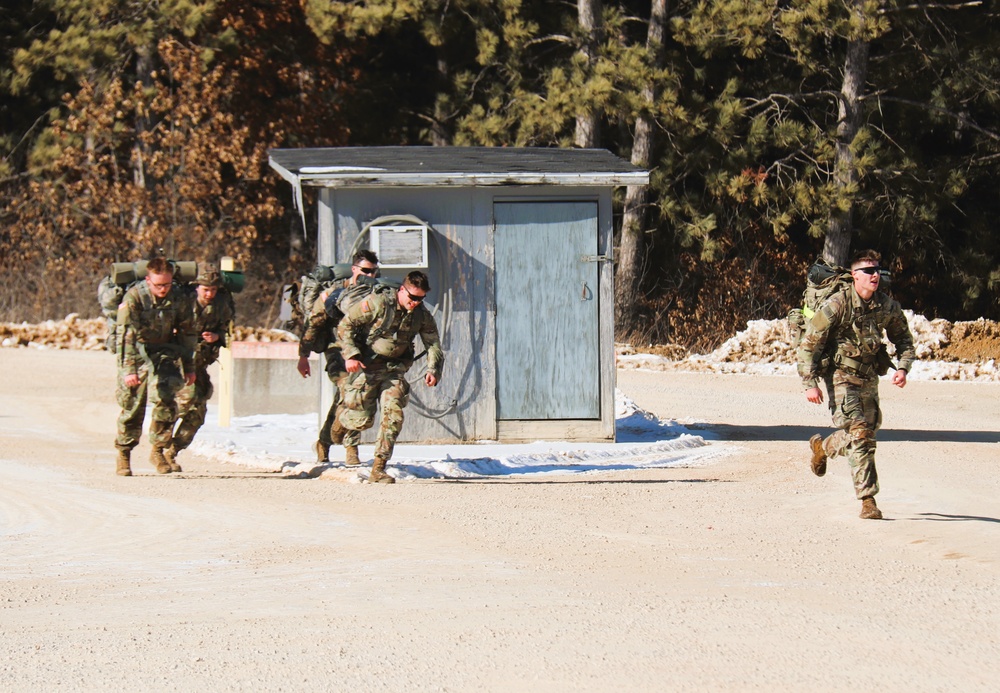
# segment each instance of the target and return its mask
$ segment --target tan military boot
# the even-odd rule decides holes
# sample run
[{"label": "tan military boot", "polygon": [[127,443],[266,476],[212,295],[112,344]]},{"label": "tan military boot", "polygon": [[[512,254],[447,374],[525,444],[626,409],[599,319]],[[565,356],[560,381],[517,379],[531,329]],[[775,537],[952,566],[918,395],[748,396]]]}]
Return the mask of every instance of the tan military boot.
[{"label": "tan military boot", "polygon": [[130,468],[130,450],[120,449],[119,448],[116,465],[116,474],[120,476],[132,476],[132,472]]},{"label": "tan military boot", "polygon": [[164,457],[168,464],[172,473],[177,473],[182,472],[181,466],[177,463],[176,458],[179,451],[172,446],[164,449],[163,452]]},{"label": "tan military boot", "polygon": [[369,476],[369,482],[374,483],[393,484],[396,480],[391,476],[385,473],[385,468],[387,463],[386,459],[376,456],[373,462],[371,472]]},{"label": "tan military boot", "polygon": [[360,460],[357,446],[345,446],[345,465],[350,466],[355,466],[360,465]]},{"label": "tan military boot", "polygon": [[318,464],[324,464],[329,462],[329,454],[330,446],[318,440],[314,445],[314,449],[316,453]]},{"label": "tan military boot", "polygon": [[814,474],[820,477],[824,476],[827,470],[827,457],[823,445],[823,435],[816,434],[811,437],[809,442],[812,453],[811,462],[811,468]]},{"label": "tan military boot", "polygon": [[862,509],[859,517],[863,519],[874,519],[878,520],[883,519],[883,515],[877,506],[874,497],[870,496],[868,497],[862,498]]},{"label": "tan military boot", "polygon": [[151,464],[156,468],[157,473],[162,474],[168,474],[172,472],[171,467],[164,455],[163,448],[157,447],[154,446],[151,451],[150,460]]}]

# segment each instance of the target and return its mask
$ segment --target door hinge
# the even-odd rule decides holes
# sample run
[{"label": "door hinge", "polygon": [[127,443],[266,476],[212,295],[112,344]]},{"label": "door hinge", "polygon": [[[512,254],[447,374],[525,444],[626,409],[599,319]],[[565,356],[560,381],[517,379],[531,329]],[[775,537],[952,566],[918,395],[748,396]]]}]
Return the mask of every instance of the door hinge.
[{"label": "door hinge", "polygon": [[611,257],[607,255],[580,255],[580,262],[607,262],[611,261]]}]

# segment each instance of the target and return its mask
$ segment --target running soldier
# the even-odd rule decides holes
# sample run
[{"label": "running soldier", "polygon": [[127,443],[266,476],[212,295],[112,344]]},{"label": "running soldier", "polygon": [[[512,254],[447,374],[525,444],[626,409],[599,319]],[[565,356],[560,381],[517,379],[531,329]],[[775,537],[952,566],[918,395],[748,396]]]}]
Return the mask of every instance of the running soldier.
[{"label": "running soldier", "polygon": [[862,502],[861,519],[883,519],[875,500],[879,487],[875,463],[876,433],[882,422],[878,393],[878,377],[887,372],[891,362],[882,341],[883,329],[896,351],[897,364],[891,382],[900,388],[905,387],[908,373],[915,359],[913,340],[899,303],[879,289],[881,256],[874,250],[865,250],[855,254],[851,261],[852,286],[831,296],[807,324],[798,352],[798,371],[805,387],[807,400],[815,404],[824,402],[819,382],[824,376],[819,365],[828,343],[835,345],[832,361],[833,373],[825,376],[833,387],[833,400],[830,404],[834,425],[840,429],[824,439],[819,433],[810,438],[812,471],[818,476],[826,474],[827,458],[846,454],[851,467],[856,496]]},{"label": "running soldier", "polygon": [[373,426],[377,406],[381,407],[381,417],[369,481],[375,483],[394,483],[395,479],[385,471],[404,420],[403,410],[409,401],[410,386],[404,377],[415,361],[413,339],[419,334],[427,352],[428,364],[424,382],[432,388],[438,384],[444,359],[436,323],[433,317],[422,303],[431,287],[424,272],[414,271],[408,274],[402,286],[396,291],[374,293],[350,307],[338,327],[339,340],[347,371],[351,374],[344,388],[343,403],[338,419],[345,429],[359,433]]},{"label": "running soldier", "polygon": [[319,464],[329,463],[329,452],[332,445],[345,443],[345,465],[360,465],[357,448],[361,433],[352,434],[337,423],[337,411],[342,401],[343,387],[347,374],[337,339],[337,325],[350,305],[351,287],[357,286],[361,274],[373,281],[378,273],[378,259],[375,253],[364,248],[353,255],[351,276],[334,284],[320,294],[313,306],[306,307],[308,313],[300,339],[297,369],[304,379],[312,374],[309,362],[309,353],[323,353],[327,375],[334,385],[333,400],[327,415],[319,431],[318,439],[314,446]]},{"label": "running soldier", "polygon": [[190,321],[190,308],[183,290],[173,284],[173,267],[165,258],[156,258],[148,262],[146,278],[127,291],[118,310],[117,323],[118,336],[116,356],[118,369],[116,395],[122,410],[118,419],[115,445],[118,450],[116,474],[131,477],[130,452],[138,443],[141,436],[147,400],[152,404],[150,435],[152,447],[150,460],[158,473],[166,474],[173,471],[163,451],[171,445],[173,428],[177,418],[176,396],[180,389],[195,382],[194,359],[194,337]]},{"label": "running soldier", "polygon": [[195,381],[182,389],[177,397],[179,423],[173,435],[172,444],[164,450],[164,455],[173,473],[183,471],[176,459],[180,452],[190,446],[197,432],[204,423],[207,411],[207,404],[213,393],[213,387],[207,368],[218,360],[221,348],[227,346],[230,325],[235,317],[235,307],[230,293],[222,289],[222,277],[217,265],[210,263],[201,264],[192,293],[189,297],[192,327],[197,337],[194,361]]}]

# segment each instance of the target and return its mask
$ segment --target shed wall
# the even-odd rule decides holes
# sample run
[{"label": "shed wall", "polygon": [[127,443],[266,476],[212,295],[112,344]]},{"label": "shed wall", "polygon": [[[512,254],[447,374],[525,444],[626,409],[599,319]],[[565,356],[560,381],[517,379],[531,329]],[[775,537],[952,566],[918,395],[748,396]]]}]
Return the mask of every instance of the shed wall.
[{"label": "shed wall", "polygon": [[[591,200],[599,203],[599,254],[610,256],[612,238],[611,189],[580,187],[532,186],[528,187],[400,188],[322,188],[319,197],[319,261],[329,264],[350,260],[360,228],[375,218],[388,215],[413,215],[431,224],[440,243],[430,242],[428,272],[432,288],[427,306],[432,307],[442,333],[445,363],[441,384],[432,389],[423,384],[423,359],[408,374],[413,389],[400,442],[447,440],[509,440],[536,437],[563,439],[614,439],[613,273],[610,262],[599,262],[601,418],[595,421],[504,422],[504,430],[498,429],[496,399],[493,207],[495,201],[548,200]],[[321,418],[332,400],[332,385],[323,378]],[[385,270],[383,275],[393,279],[402,279],[407,270]],[[364,440],[373,440],[374,431],[368,431]]]}]

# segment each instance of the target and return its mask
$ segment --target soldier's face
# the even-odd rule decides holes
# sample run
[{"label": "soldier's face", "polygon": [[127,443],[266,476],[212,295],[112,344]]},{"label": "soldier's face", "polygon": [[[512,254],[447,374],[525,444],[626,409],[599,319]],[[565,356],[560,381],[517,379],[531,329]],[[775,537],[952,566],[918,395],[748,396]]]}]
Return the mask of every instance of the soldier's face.
[{"label": "soldier's face", "polygon": [[371,277],[374,277],[378,275],[378,269],[376,265],[366,260],[362,260],[361,262],[352,266],[352,280],[356,282],[359,275],[364,274]]},{"label": "soldier's face", "polygon": [[852,275],[855,289],[860,296],[867,299],[877,290],[880,280],[879,264],[869,261],[863,261],[859,266],[852,269]]},{"label": "soldier's face", "polygon": [[200,305],[204,306],[208,306],[218,293],[218,288],[213,286],[198,285],[196,290],[197,292],[197,299]]},{"label": "soldier's face", "polygon": [[413,287],[405,283],[397,292],[398,303],[408,312],[412,312],[424,299],[426,295],[424,291]]},{"label": "soldier's face", "polygon": [[154,273],[148,273],[145,279],[153,296],[157,298],[165,298],[170,291],[172,284],[172,273],[166,273],[158,274]]}]

